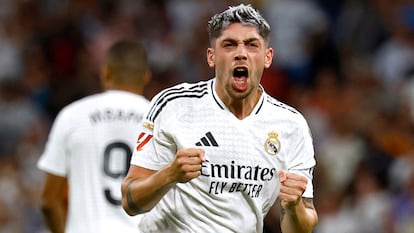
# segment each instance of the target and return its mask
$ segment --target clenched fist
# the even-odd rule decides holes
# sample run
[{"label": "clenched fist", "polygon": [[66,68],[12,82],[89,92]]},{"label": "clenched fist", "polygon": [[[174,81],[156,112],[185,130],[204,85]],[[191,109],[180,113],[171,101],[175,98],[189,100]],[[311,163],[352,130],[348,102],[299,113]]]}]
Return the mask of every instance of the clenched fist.
[{"label": "clenched fist", "polygon": [[177,151],[176,155],[173,161],[169,165],[172,179],[179,183],[183,183],[187,182],[192,179],[199,177],[201,174],[202,164],[205,160],[204,155],[204,150],[197,148],[185,148]]},{"label": "clenched fist", "polygon": [[289,209],[289,208],[294,206],[302,199],[302,195],[304,192],[306,188],[307,184],[308,181],[306,177],[293,173],[288,172],[284,170],[283,170],[278,173],[281,184],[280,193],[279,191],[279,196],[278,196],[281,202],[283,208]]}]

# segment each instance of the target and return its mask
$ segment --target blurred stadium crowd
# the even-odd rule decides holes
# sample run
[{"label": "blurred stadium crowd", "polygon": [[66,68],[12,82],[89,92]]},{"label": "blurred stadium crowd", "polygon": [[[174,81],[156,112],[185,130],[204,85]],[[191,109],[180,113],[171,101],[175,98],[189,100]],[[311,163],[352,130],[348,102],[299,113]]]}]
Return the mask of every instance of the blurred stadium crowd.
[{"label": "blurred stadium crowd", "polygon": [[[273,29],[271,45],[275,50],[275,58],[271,69],[266,71],[262,84],[271,95],[301,111],[308,120],[313,134],[317,163],[314,176],[315,202],[320,218],[316,233],[414,233],[414,2],[405,0],[260,0],[252,1],[166,0],[0,0],[0,221],[0,233],[35,233],[46,232],[39,209],[39,198],[43,175],[36,167],[36,162],[42,150],[52,121],[61,108],[76,99],[99,91],[98,80],[100,60],[106,48],[119,38],[136,36],[143,39],[150,55],[153,78],[145,93],[149,99],[163,88],[182,81],[191,82],[212,77],[214,72],[206,64],[205,51],[208,45],[206,25],[212,14],[241,2],[250,3],[264,14]],[[266,233],[279,233],[278,214],[274,207],[266,219]]]}]

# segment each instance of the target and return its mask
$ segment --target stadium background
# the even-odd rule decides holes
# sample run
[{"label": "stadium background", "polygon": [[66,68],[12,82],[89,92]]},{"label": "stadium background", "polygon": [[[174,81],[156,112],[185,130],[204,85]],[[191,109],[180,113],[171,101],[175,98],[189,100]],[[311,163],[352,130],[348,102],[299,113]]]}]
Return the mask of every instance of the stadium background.
[{"label": "stadium background", "polygon": [[[206,64],[205,50],[208,46],[206,24],[211,15],[239,2],[250,3],[261,11],[269,21],[273,31],[271,45],[275,50],[275,58],[271,69],[266,71],[263,84],[270,94],[300,110],[308,120],[312,130],[318,164],[315,173],[315,202],[321,219],[315,233],[414,233],[414,175],[413,171],[414,145],[414,6],[411,0],[259,0],[254,1],[164,0],[0,0],[0,233],[35,233],[46,232],[39,210],[39,197],[43,174],[34,166],[44,145],[49,128],[58,111],[72,101],[99,90],[98,77],[100,60],[106,48],[118,38],[140,36],[144,41],[150,55],[153,79],[145,94],[149,99],[162,88],[184,81],[190,82],[210,78],[213,74]],[[266,233],[279,233],[279,218],[275,207],[266,218]]]}]

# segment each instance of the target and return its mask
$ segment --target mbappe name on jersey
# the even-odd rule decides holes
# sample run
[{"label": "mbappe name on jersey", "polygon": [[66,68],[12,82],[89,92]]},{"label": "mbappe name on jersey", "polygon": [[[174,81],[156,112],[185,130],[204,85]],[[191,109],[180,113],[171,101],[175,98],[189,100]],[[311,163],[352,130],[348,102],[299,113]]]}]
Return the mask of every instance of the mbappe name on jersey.
[{"label": "mbappe name on jersey", "polygon": [[99,109],[94,111],[89,114],[90,122],[93,124],[103,123],[117,121],[135,121],[136,123],[140,123],[142,119],[142,115],[132,110],[118,109],[112,109],[109,108],[105,109]]}]

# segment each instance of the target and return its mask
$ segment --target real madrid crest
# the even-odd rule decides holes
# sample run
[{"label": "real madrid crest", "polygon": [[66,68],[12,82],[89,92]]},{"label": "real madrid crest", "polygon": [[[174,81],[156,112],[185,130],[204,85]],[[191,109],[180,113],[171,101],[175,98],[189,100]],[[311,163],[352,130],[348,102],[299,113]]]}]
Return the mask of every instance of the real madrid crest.
[{"label": "real madrid crest", "polygon": [[272,131],[268,133],[268,137],[269,136],[266,140],[264,145],[267,153],[273,156],[277,155],[280,151],[281,147],[281,144],[278,138],[278,133],[274,132],[276,131]]}]

